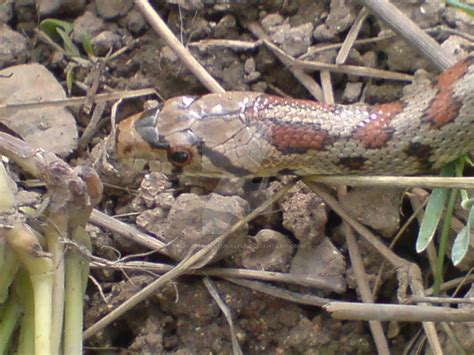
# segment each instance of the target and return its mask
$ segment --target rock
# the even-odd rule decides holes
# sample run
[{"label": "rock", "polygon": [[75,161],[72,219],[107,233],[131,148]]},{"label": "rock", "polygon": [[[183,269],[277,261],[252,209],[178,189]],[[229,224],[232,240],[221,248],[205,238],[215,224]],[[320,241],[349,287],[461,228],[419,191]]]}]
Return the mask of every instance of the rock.
[{"label": "rock", "polygon": [[[0,25],[0,69],[8,66],[14,64],[21,63],[26,61],[27,55],[27,40],[19,33],[12,30],[6,25]],[[3,84],[4,79],[0,78]]]},{"label": "rock", "polygon": [[396,0],[392,2],[396,7],[410,18],[414,22],[421,28],[427,28],[435,26],[439,24],[441,20],[441,15],[445,7],[445,3],[441,1],[416,1]]},{"label": "rock", "polygon": [[364,64],[365,67],[375,68],[376,67],[377,59],[377,54],[373,51],[368,51],[362,55],[362,60]]},{"label": "rock", "polygon": [[36,6],[37,11],[39,16],[43,18],[48,17],[54,16],[63,13],[76,13],[80,12],[85,8],[86,2],[85,0],[35,0]]},{"label": "rock", "polygon": [[91,39],[105,30],[105,25],[103,20],[96,16],[90,11],[86,11],[83,15],[77,18],[76,19],[73,24],[73,31],[71,35],[74,42],[78,44],[82,44],[83,36],[86,35]]},{"label": "rock", "polygon": [[132,34],[136,35],[140,33],[146,29],[147,25],[146,21],[142,14],[137,10],[131,10],[127,15],[126,20],[127,28]]},{"label": "rock", "polygon": [[15,20],[17,23],[26,22],[37,22],[37,17],[34,0],[17,0],[12,2],[14,3],[14,10]]},{"label": "rock", "polygon": [[141,212],[136,219],[137,226],[153,234],[163,240],[163,230],[165,222],[171,208],[175,202],[174,192],[171,188],[171,184],[164,174],[156,173],[146,174],[141,183],[136,196],[132,201],[123,211],[117,209],[116,213]]},{"label": "rock", "polygon": [[278,232],[269,229],[259,230],[256,236],[250,239],[251,244],[247,245],[245,250],[242,252],[241,261],[244,268],[260,270],[286,272],[289,270],[293,249],[291,241],[284,235]]},{"label": "rock", "polygon": [[336,40],[337,39],[337,35],[335,31],[331,29],[325,24],[321,24],[317,26],[313,32],[313,36],[317,43],[318,42],[331,42]]},{"label": "rock", "polygon": [[96,0],[95,3],[98,15],[105,19],[112,19],[117,17],[124,16],[130,11],[133,5],[133,0],[117,0],[113,1],[107,0]]},{"label": "rock", "polygon": [[237,21],[234,15],[226,15],[225,16],[221,18],[214,29],[214,36],[218,38],[227,38],[238,37],[238,35],[236,31],[237,25]]},{"label": "rock", "polygon": [[275,31],[275,27],[279,26],[284,22],[284,18],[279,14],[275,13],[274,14],[270,14],[266,16],[261,20],[261,24],[264,30],[268,33]]},{"label": "rock", "polygon": [[300,183],[287,193],[280,203],[283,215],[283,225],[287,230],[291,231],[296,238],[305,246],[316,245],[324,238],[324,234],[327,218],[326,205],[316,194],[311,192],[304,184]]},{"label": "rock", "polygon": [[399,71],[410,71],[416,68],[426,68],[428,65],[428,61],[422,57],[415,51],[411,45],[400,39],[393,39],[389,42],[383,41],[379,43],[379,47],[386,53],[387,57],[387,64],[390,70]]},{"label": "rock", "polygon": [[312,23],[306,23],[296,27],[291,27],[288,21],[284,21],[282,24],[278,24],[280,21],[280,17],[275,15],[270,15],[262,20],[262,26],[267,29],[273,42],[277,44],[288,54],[292,56],[298,56],[305,53],[311,44],[313,27]]},{"label": "rock", "polygon": [[[77,147],[78,134],[75,120],[71,113],[64,107],[44,107],[46,108],[24,109],[18,110],[5,116],[0,115],[0,121],[9,128],[18,134],[31,145],[44,149],[64,157]],[[0,73],[0,102],[7,104],[26,102],[42,102],[67,98],[62,87],[55,78],[44,66],[37,64],[27,64],[3,69]]]},{"label": "rock", "polygon": [[173,195],[174,191],[171,183],[164,174],[154,172],[146,175],[141,182],[136,196],[130,204],[131,211],[137,212],[140,211],[145,211],[149,209],[158,207],[163,209],[170,210],[175,200]]},{"label": "rock", "polygon": [[311,23],[308,23],[292,28],[284,35],[285,40],[282,44],[282,49],[288,54],[292,56],[296,57],[303,54],[307,52],[308,48],[312,42],[312,32],[314,27]]},{"label": "rock", "polygon": [[367,86],[364,92],[365,100],[368,103],[373,104],[387,102],[396,101],[402,96],[403,92],[403,84],[399,83],[388,83],[386,84],[381,84],[379,85],[371,84]]},{"label": "rock", "polygon": [[399,211],[399,204],[403,190],[398,188],[355,187],[344,197],[340,199],[341,204],[351,217],[363,224],[369,226],[377,231],[385,237],[390,238],[395,234],[399,227],[400,220]]},{"label": "rock", "polygon": [[[211,242],[225,232],[246,214],[249,208],[248,203],[239,197],[225,197],[213,193],[206,196],[200,196],[185,193],[180,195],[176,200],[171,209],[164,230],[164,236],[169,244],[168,250],[177,260],[181,260],[191,253],[194,253]],[[246,225],[231,235],[220,249],[213,252],[208,259],[215,259],[230,255],[239,250],[242,239],[246,237],[248,226]]]},{"label": "rock", "polygon": [[0,26],[2,23],[4,24],[8,23],[13,17],[14,2],[12,1],[4,1],[0,3]]},{"label": "rock", "polygon": [[121,37],[117,34],[110,31],[104,31],[99,34],[91,39],[91,43],[94,49],[95,55],[100,56],[104,56],[112,50],[120,48],[122,44]]},{"label": "rock", "polygon": [[358,12],[355,7],[356,3],[350,0],[331,0],[330,11],[326,21],[329,31],[338,34],[349,29],[353,22]]},{"label": "rock", "polygon": [[347,84],[344,90],[342,98],[343,103],[353,103],[358,101],[361,95],[363,84],[359,82],[355,82],[357,83],[347,83]]},{"label": "rock", "polygon": [[446,7],[444,13],[445,18],[447,23],[451,25],[459,31],[471,34],[474,33],[474,24],[471,16],[468,14],[453,7]]},{"label": "rock", "polygon": [[292,261],[289,274],[308,275],[315,278],[320,278],[324,280],[329,284],[335,285],[339,289],[344,290],[346,286],[344,274],[346,267],[345,261],[343,256],[327,237],[325,237],[318,246],[299,247]]},{"label": "rock", "polygon": [[470,48],[471,42],[464,38],[459,36],[454,35],[450,35],[441,45],[441,47],[447,51],[447,52],[452,54],[456,57],[458,58],[463,57],[468,55],[470,53],[465,49]]}]

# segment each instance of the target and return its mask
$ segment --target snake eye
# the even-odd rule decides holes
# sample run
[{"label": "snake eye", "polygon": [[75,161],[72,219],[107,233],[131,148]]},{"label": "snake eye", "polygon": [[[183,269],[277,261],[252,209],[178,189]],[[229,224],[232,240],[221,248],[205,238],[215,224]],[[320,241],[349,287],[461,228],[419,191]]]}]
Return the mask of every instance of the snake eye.
[{"label": "snake eye", "polygon": [[175,148],[171,148],[168,152],[168,159],[170,163],[178,167],[181,167],[190,163],[192,158],[192,154],[188,148],[180,147],[173,147]]}]

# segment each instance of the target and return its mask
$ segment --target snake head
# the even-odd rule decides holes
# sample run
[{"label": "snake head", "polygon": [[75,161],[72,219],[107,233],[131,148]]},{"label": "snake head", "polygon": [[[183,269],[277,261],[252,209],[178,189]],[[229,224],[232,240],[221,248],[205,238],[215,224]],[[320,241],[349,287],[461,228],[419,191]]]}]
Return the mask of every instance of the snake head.
[{"label": "snake head", "polygon": [[[245,112],[257,93],[236,93],[212,94],[199,97],[182,96],[167,101],[161,106],[126,119],[119,124],[116,139],[117,151],[122,158],[143,159],[153,162],[153,168],[165,173],[193,175],[198,176],[217,176],[226,175],[241,176],[254,174],[253,169],[249,169],[248,159],[239,156],[237,150],[252,140],[251,129],[246,121]],[[259,167],[257,162],[254,167]]]}]

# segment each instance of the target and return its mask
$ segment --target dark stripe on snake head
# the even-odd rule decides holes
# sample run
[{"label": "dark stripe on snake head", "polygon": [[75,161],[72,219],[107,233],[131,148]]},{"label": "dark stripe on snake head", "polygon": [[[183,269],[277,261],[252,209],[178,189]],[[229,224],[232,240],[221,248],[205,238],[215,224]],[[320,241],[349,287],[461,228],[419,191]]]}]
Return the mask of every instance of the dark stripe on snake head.
[{"label": "dark stripe on snake head", "polygon": [[201,148],[202,155],[207,157],[215,167],[219,168],[223,171],[227,171],[236,176],[244,176],[253,175],[252,172],[244,168],[233,165],[229,158],[223,154],[214,150],[211,148],[207,147],[203,144]]}]

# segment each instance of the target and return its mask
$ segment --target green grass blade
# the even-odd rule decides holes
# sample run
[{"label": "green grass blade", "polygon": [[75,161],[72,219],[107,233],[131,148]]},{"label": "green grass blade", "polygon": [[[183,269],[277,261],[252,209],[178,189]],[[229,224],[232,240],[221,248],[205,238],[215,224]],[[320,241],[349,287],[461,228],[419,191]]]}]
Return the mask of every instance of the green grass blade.
[{"label": "green grass blade", "polygon": [[73,25],[68,22],[55,19],[45,19],[40,22],[39,26],[40,30],[57,43],[61,45],[62,43],[62,39],[57,30],[58,28],[62,30],[67,36],[71,33],[73,29]]},{"label": "green grass blade", "polygon": [[446,0],[446,4],[450,6],[454,7],[464,12],[473,17],[474,17],[474,5],[461,2],[458,0]]},{"label": "green grass blade", "polygon": [[64,49],[66,54],[70,56],[78,56],[80,55],[79,50],[73,43],[66,32],[62,29],[60,28],[56,28],[56,30],[61,38],[63,42]]},{"label": "green grass blade", "polygon": [[423,252],[431,242],[435,233],[444,210],[445,205],[447,197],[448,189],[446,188],[435,188],[432,192],[427,205],[425,214],[422,222],[420,228],[416,244],[416,252],[419,253]]},{"label": "green grass blade", "polygon": [[471,206],[466,224],[466,226],[459,232],[455,238],[452,249],[451,258],[454,266],[458,265],[463,259],[469,249],[470,239],[471,239],[471,235],[474,231],[474,206]]},{"label": "green grass blade", "polygon": [[[417,253],[423,252],[431,242],[438,226],[443,213],[446,202],[448,191],[446,188],[437,188],[433,189],[426,208],[422,223],[421,224],[416,244],[416,249]],[[449,164],[443,168],[440,174],[442,176],[453,176],[457,167],[453,164]]]}]

